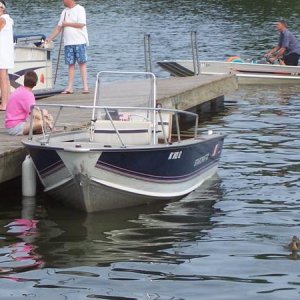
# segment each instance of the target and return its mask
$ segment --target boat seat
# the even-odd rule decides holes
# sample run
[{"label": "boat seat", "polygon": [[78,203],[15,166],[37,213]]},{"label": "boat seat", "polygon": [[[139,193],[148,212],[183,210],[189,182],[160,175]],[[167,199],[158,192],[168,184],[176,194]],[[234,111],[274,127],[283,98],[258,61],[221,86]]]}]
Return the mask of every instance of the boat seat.
[{"label": "boat seat", "polygon": [[[123,143],[126,145],[149,145],[151,141],[151,123],[148,121],[123,121],[117,120],[112,122],[119,133]],[[97,142],[101,143],[105,145],[121,145],[121,142],[110,120],[97,120],[94,124],[94,128],[91,137],[91,141]]]},{"label": "boat seat", "polygon": [[[163,143],[164,141],[164,136],[163,129],[165,132],[166,138],[169,143],[171,141],[172,127],[172,115],[174,115],[170,112],[163,112],[165,111],[161,112],[161,120],[159,114],[156,115],[156,120],[157,124],[156,129],[157,139],[158,141]],[[120,116],[123,120],[132,121],[136,122],[147,121],[149,117],[146,112],[144,113],[141,112],[137,113],[127,112],[123,112]],[[162,125],[163,122],[163,127]]]}]

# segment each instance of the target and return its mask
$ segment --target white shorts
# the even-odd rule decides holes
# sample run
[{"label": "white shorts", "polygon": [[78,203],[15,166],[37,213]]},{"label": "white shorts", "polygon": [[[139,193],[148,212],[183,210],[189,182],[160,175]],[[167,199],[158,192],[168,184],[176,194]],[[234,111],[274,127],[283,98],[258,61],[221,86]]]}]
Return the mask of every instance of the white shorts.
[{"label": "white shorts", "polygon": [[21,122],[16,125],[16,126],[11,128],[7,128],[7,133],[10,135],[23,135],[23,133],[26,122]]}]

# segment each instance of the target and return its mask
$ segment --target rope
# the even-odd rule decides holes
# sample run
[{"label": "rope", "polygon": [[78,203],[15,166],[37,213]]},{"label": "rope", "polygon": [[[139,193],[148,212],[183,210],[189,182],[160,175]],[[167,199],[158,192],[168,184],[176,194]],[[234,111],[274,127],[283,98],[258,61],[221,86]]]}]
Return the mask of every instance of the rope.
[{"label": "rope", "polygon": [[[60,55],[62,44],[64,32],[64,26],[62,29],[60,43],[59,48],[57,61],[55,73],[54,81],[54,85],[55,87],[58,72],[58,68],[60,59]],[[66,15],[66,11],[64,17],[63,21],[65,21]]]}]

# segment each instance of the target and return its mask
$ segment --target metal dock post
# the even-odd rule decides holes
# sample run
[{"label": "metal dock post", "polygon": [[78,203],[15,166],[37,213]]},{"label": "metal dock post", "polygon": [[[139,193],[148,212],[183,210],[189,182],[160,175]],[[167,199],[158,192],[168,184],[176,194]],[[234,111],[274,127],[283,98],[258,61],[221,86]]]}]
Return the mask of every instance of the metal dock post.
[{"label": "metal dock post", "polygon": [[145,71],[148,72],[152,72],[152,65],[151,48],[151,39],[150,34],[145,34],[144,37],[144,48],[145,66]]},{"label": "metal dock post", "polygon": [[196,31],[192,31],[191,34],[191,39],[192,53],[193,61],[194,71],[194,75],[199,75],[200,73],[200,66],[199,59],[198,46],[197,37],[197,33]]}]

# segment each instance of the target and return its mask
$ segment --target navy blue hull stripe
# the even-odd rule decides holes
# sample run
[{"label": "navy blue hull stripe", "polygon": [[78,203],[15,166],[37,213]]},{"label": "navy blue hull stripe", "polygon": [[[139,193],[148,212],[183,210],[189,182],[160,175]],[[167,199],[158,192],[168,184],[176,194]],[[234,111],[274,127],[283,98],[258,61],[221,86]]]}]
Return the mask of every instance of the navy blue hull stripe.
[{"label": "navy blue hull stripe", "polygon": [[59,171],[60,170],[65,168],[65,166],[63,162],[60,157],[55,150],[51,150],[32,147],[33,148],[29,148],[29,152],[39,173],[39,175],[43,178],[45,178]]}]

